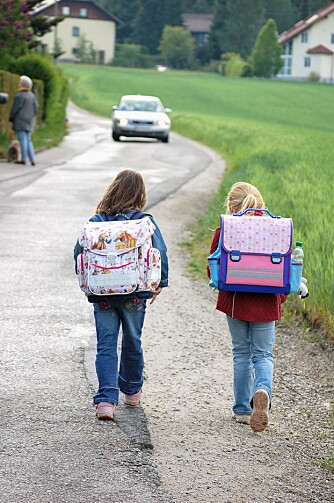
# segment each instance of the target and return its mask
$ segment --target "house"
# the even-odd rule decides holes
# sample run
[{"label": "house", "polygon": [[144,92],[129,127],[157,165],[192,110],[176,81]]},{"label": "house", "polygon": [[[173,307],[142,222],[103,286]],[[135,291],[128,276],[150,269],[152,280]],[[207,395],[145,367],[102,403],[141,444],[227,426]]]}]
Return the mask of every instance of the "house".
[{"label": "house", "polygon": [[195,43],[199,47],[205,46],[208,42],[209,34],[213,16],[210,14],[204,14],[186,13],[182,15],[182,20],[184,28],[190,32]]},{"label": "house", "polygon": [[75,62],[79,37],[84,36],[87,41],[92,42],[94,48],[97,52],[99,64],[110,63],[114,57],[115,49],[116,31],[116,27],[122,24],[120,20],[106,11],[92,0],[61,0],[50,3],[46,6],[34,11],[33,16],[46,16],[50,17],[65,16],[65,19],[56,26],[53,31],[44,35],[41,39],[41,43],[48,52],[52,53],[59,40],[61,48],[64,52],[57,60],[62,61]]},{"label": "house", "polygon": [[283,48],[283,55],[284,65],[277,77],[282,78],[296,80],[307,80],[312,72],[318,74],[321,82],[334,83],[334,2],[332,2],[318,10],[306,19],[299,22],[293,27],[279,35],[278,42]]}]

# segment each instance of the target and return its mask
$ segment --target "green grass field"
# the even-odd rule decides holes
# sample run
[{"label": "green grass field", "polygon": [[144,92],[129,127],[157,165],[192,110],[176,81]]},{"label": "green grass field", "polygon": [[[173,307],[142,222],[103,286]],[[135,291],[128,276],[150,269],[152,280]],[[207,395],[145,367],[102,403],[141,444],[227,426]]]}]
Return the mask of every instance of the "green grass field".
[{"label": "green grass field", "polygon": [[[311,83],[299,83],[245,79],[227,79],[215,74],[173,71],[162,73],[154,71],[72,65],[62,65],[64,72],[73,79],[71,97],[79,106],[105,116],[110,116],[112,105],[116,104],[122,94],[151,94],[159,96],[166,107],[173,108],[171,129],[213,148],[227,161],[227,169],[223,180],[217,180],[217,192],[198,226],[194,231],[191,267],[197,273],[204,274],[206,259],[212,235],[209,229],[218,226],[220,212],[224,211],[223,202],[228,189],[237,180],[248,181],[258,187],[272,213],[294,218],[294,238],[303,241],[305,254],[304,273],[308,280],[310,296],[306,301],[298,301],[295,295],[289,299],[289,310],[296,310],[316,326],[320,319],[326,333],[333,335],[334,303],[334,226],[333,161],[334,148],[333,135],[334,131],[333,110],[334,86]],[[199,242],[205,243],[201,250],[196,246]]]}]

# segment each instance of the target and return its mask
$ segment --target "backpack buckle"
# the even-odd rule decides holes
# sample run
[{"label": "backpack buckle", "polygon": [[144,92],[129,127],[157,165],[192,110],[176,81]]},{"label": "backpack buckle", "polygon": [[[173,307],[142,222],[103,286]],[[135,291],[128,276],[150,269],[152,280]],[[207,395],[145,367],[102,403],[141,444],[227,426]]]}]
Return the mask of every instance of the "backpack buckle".
[{"label": "backpack buckle", "polygon": [[233,262],[239,262],[241,259],[241,252],[238,250],[231,250],[230,255],[230,260]]},{"label": "backpack buckle", "polygon": [[272,253],[271,258],[271,262],[274,264],[280,264],[282,261],[282,254],[280,253]]}]

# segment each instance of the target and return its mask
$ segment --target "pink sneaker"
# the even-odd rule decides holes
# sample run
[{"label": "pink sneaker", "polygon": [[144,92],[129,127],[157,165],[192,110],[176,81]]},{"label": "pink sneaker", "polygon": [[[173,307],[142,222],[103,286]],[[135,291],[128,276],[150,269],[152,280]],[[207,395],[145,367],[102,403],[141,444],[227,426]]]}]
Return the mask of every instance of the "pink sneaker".
[{"label": "pink sneaker", "polygon": [[140,390],[140,391],[132,395],[128,395],[124,394],[123,403],[126,405],[132,406],[136,406],[140,404],[140,400],[142,392],[142,390]]},{"label": "pink sneaker", "polygon": [[269,419],[269,413],[268,415],[270,403],[269,396],[266,390],[262,389],[258,389],[255,393],[253,397],[253,412],[250,419],[250,426],[254,432],[261,432],[266,429]]},{"label": "pink sneaker", "polygon": [[101,402],[97,404],[96,405],[96,415],[98,419],[103,420],[114,420],[115,408],[114,404],[107,402]]}]

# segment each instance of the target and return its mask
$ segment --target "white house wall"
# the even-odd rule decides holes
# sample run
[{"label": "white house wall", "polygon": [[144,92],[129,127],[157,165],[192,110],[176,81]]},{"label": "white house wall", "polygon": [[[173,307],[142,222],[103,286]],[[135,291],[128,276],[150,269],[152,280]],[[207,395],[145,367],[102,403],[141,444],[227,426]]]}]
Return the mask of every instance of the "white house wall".
[{"label": "white house wall", "polygon": [[[334,37],[334,13],[331,13],[328,17],[321,20],[293,38],[292,63],[290,78],[307,79],[312,71],[318,73],[323,81],[329,81],[334,78],[333,71],[333,56],[325,54],[308,54],[307,51],[319,45],[323,45],[334,52],[334,44],[332,41],[332,33]],[[302,35],[308,33],[308,38],[307,42],[302,42]],[[305,68],[305,58],[310,58],[310,66]]]},{"label": "white house wall", "polygon": [[[68,17],[57,25],[57,39],[61,39],[61,44],[62,50],[66,52],[60,57],[60,60],[75,60],[75,56],[73,53],[73,49],[77,47],[79,36],[73,36],[73,28],[75,27],[79,28],[79,34],[85,36],[86,40],[92,42],[95,50],[100,51],[104,51],[105,55],[105,63],[109,63],[114,57],[114,53],[116,29],[115,23],[110,21],[76,18]],[[54,45],[54,41],[55,35],[53,31],[44,35],[42,40],[43,44],[47,44],[48,51],[53,53]]]}]

